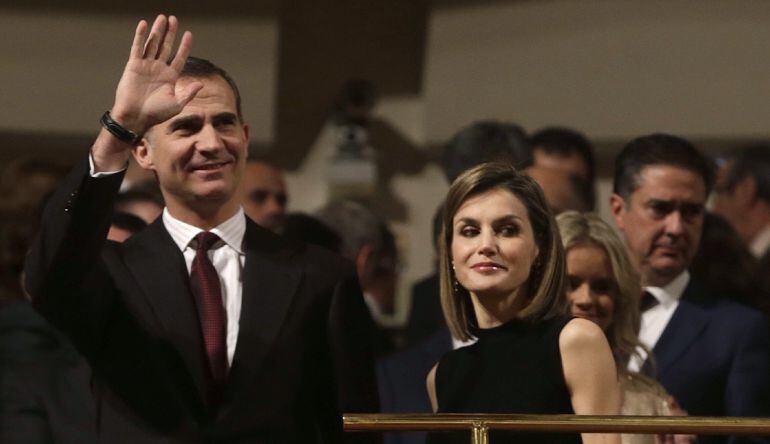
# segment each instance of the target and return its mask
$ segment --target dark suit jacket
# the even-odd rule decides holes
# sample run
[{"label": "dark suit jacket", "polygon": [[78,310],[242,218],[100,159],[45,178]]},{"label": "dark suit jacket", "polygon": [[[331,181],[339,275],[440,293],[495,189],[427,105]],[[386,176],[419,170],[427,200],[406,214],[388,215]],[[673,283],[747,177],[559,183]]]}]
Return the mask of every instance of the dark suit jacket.
[{"label": "dark suit jacket", "polygon": [[[428,373],[444,354],[452,350],[452,340],[448,329],[445,325],[426,340],[412,347],[383,359],[377,361],[377,373],[380,397],[383,413],[432,413],[426,386],[426,378]],[[384,443],[389,444],[421,444],[425,442],[426,432],[385,433]]]},{"label": "dark suit jacket", "polygon": [[204,350],[201,330],[183,255],[165,229],[161,218],[123,244],[105,241],[113,205],[123,174],[92,179],[85,161],[71,172],[45,208],[40,237],[35,242],[26,263],[27,285],[39,310],[53,323],[63,330],[93,364],[100,439],[106,442],[227,442],[292,443],[339,442],[342,436],[340,411],[377,412],[377,398],[373,359],[368,347],[373,326],[363,301],[352,264],[327,251],[316,247],[289,248],[276,236],[248,220],[244,241],[243,297],[238,341],[222,403],[217,408],[205,405]]},{"label": "dark suit jacket", "polygon": [[[710,293],[697,282],[691,280],[686,289],[675,312],[653,350],[656,359],[658,379],[690,415],[703,416],[770,416],[770,341],[768,337],[768,320],[757,311]],[[724,437],[710,438],[702,437],[700,442],[727,442]]]},{"label": "dark suit jacket", "polygon": [[84,358],[80,356],[65,337],[57,332],[25,301],[18,301],[4,305],[0,304],[0,442],[4,444],[40,443],[79,444],[96,443],[95,409],[90,390],[90,370]]},{"label": "dark suit jacket", "polygon": [[768,251],[758,260],[757,277],[756,282],[759,284],[758,309],[764,312],[766,316],[770,316],[770,251]]},{"label": "dark suit jacket", "polygon": [[408,347],[420,343],[439,330],[446,327],[440,301],[440,288],[438,272],[434,273],[424,278],[413,285],[411,295],[411,307],[408,321],[406,327],[406,339],[405,346]]}]

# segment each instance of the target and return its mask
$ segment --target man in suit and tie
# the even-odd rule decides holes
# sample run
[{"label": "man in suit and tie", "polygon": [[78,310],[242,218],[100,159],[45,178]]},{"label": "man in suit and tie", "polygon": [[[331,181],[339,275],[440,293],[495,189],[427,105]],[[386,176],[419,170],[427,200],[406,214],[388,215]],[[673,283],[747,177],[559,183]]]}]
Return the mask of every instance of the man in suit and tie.
[{"label": "man in suit and tie", "polygon": [[[614,218],[625,239],[632,261],[640,274],[650,307],[642,313],[640,341],[653,351],[657,379],[691,415],[719,416],[770,416],[770,345],[767,319],[758,312],[723,298],[691,278],[687,270],[699,243],[706,198],[712,186],[714,174],[710,162],[686,140],[671,135],[654,134],[637,138],[626,145],[616,160],[614,186],[610,202]],[[702,437],[700,442],[750,442],[738,438]],[[644,363],[631,361],[631,370],[638,370]]]},{"label": "man in suit and tie", "polygon": [[[351,263],[316,247],[291,247],[244,216],[236,191],[247,155],[248,126],[243,123],[238,88],[226,72],[205,60],[188,57],[193,36],[185,31],[176,53],[172,50],[178,27],[177,18],[160,15],[149,30],[147,22],[139,22],[124,73],[118,85],[112,109],[102,117],[102,128],[88,156],[68,176],[46,206],[40,235],[33,246],[26,264],[27,286],[39,311],[69,336],[94,367],[93,390],[96,403],[100,441],[115,443],[159,442],[332,443],[342,442],[341,411],[377,411],[377,398],[373,361],[368,345],[372,328]],[[166,204],[162,217],[123,244],[105,241],[113,206],[130,152],[143,167],[156,173]]]}]

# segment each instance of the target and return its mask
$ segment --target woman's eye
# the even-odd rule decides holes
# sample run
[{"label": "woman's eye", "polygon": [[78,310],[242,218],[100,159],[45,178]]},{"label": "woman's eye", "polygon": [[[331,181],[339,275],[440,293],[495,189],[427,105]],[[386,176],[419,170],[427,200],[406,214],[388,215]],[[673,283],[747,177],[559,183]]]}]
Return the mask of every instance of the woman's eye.
[{"label": "woman's eye", "polygon": [[500,234],[501,234],[506,237],[511,237],[515,236],[519,234],[519,230],[517,226],[515,225],[505,225],[499,229]]},{"label": "woman's eye", "polygon": [[604,280],[600,281],[597,281],[593,282],[591,286],[593,291],[597,293],[608,293],[611,288],[611,284],[607,281],[602,281]]},{"label": "woman's eye", "polygon": [[478,229],[474,227],[470,226],[466,226],[462,228],[461,228],[459,232],[461,236],[467,237],[471,237],[476,235],[477,233],[478,235]]}]

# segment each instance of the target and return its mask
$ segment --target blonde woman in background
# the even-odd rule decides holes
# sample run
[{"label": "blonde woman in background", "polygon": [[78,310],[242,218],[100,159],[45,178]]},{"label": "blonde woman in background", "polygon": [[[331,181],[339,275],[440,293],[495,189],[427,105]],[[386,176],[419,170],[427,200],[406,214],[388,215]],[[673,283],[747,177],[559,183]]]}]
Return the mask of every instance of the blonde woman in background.
[{"label": "blonde woman in background", "polygon": [[[570,313],[574,316],[592,320],[604,331],[615,357],[620,384],[621,400],[621,414],[661,416],[680,415],[685,414],[661,385],[651,378],[626,370],[630,358],[644,348],[637,338],[640,320],[639,308],[641,289],[638,276],[629,259],[621,240],[610,226],[595,214],[567,211],[556,218],[566,254],[568,290],[567,295]],[[621,435],[622,444],[689,443],[694,442],[694,437],[689,435],[663,435]]]}]

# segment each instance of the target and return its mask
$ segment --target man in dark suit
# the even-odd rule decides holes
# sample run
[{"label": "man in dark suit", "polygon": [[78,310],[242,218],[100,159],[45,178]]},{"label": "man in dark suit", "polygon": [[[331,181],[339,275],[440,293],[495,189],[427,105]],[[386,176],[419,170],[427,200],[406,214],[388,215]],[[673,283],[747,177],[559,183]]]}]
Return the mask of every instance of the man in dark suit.
[{"label": "man in dark suit", "polygon": [[[146,22],[139,23],[126,67],[118,86],[113,107],[102,118],[103,127],[85,160],[68,175],[45,209],[40,237],[34,243],[26,264],[27,286],[39,310],[68,336],[92,364],[100,441],[138,443],[143,442],[334,443],[342,441],[341,411],[376,412],[377,397],[372,356],[367,347],[372,329],[352,265],[335,255],[315,247],[291,247],[244,216],[235,191],[243,170],[247,152],[248,128],[243,122],[237,87],[228,74],[208,61],[187,57],[193,40],[189,31],[184,34],[175,55],[172,50],[178,23],[175,17],[158,16],[148,35]],[[162,217],[123,244],[105,241],[112,209],[130,151],[140,165],[156,173],[166,204]]]},{"label": "man in dark suit", "polygon": [[[701,233],[706,198],[713,183],[713,170],[709,161],[686,140],[665,134],[654,134],[635,139],[624,148],[616,160],[614,188],[610,203],[614,218],[625,239],[632,261],[640,274],[645,291],[640,336],[640,341],[654,352],[658,380],[691,415],[770,416],[770,344],[767,319],[759,312],[713,294],[689,276],[687,269],[697,249]],[[728,442],[724,437],[702,437],[700,442]],[[644,364],[633,359],[629,369],[638,371]],[[729,442],[755,442],[731,437]]]},{"label": "man in dark suit", "polygon": [[86,362],[65,338],[36,313],[26,300],[3,300],[0,296],[0,442],[5,444],[40,443],[75,444],[97,443],[95,407],[89,391],[91,372]]},{"label": "man in dark suit", "polygon": [[[377,375],[381,405],[383,413],[431,413],[432,409],[426,386],[427,375],[430,370],[440,359],[442,355],[452,350],[453,346],[452,339],[448,329],[445,324],[426,339],[404,350],[377,361]],[[386,433],[384,439],[385,444],[424,444],[426,437],[426,432],[401,432],[399,433]]]},{"label": "man in dark suit", "polygon": [[723,162],[715,189],[714,204],[714,212],[725,218],[733,227],[752,254],[759,261],[758,274],[756,278],[760,294],[755,299],[766,312],[770,312],[770,239],[770,144],[765,143],[740,150]]}]

